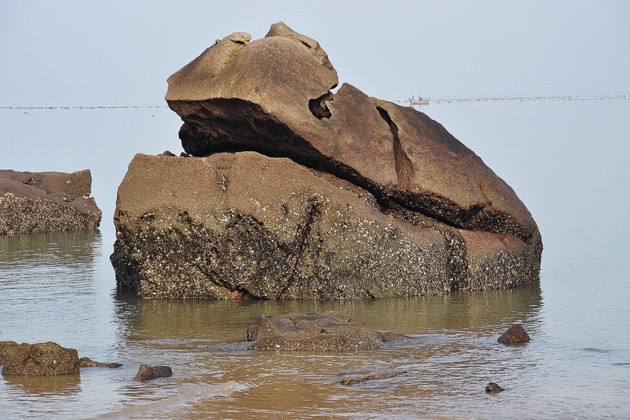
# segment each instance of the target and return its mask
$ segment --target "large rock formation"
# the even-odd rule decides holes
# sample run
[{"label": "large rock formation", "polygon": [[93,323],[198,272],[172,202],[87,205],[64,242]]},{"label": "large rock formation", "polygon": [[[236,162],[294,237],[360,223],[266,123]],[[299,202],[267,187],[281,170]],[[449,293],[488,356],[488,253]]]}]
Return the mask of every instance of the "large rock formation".
[{"label": "large rock formation", "polygon": [[91,185],[91,174],[89,170],[78,171],[73,173],[47,172],[36,173],[32,172],[20,172],[9,170],[0,170],[0,235],[12,235],[22,233],[33,233],[55,231],[84,230],[97,230],[101,219],[101,212],[96,205],[94,198],[90,197]]},{"label": "large rock formation", "polygon": [[223,39],[169,78],[168,104],[185,121],[179,134],[188,157],[136,155],[120,187],[115,217],[117,240],[112,258],[119,287],[134,289],[141,297],[234,297],[246,294],[266,298],[366,298],[443,293],[458,289],[474,290],[517,286],[538,279],[542,243],[538,230],[529,212],[510,187],[438,123],[414,109],[372,98],[346,83],[334,95],[330,90],[338,85],[337,73],[318,43],[281,23],[273,25],[265,38],[250,42],[250,35],[238,32]]}]

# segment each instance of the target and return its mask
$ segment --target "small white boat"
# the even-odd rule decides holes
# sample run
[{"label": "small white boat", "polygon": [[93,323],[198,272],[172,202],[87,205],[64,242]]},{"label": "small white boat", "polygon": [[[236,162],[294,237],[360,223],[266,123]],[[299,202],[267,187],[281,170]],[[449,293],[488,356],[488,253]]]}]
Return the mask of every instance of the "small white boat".
[{"label": "small white boat", "polygon": [[423,98],[419,96],[416,100],[414,96],[412,96],[408,101],[410,105],[428,105],[429,103],[429,99],[427,98]]}]

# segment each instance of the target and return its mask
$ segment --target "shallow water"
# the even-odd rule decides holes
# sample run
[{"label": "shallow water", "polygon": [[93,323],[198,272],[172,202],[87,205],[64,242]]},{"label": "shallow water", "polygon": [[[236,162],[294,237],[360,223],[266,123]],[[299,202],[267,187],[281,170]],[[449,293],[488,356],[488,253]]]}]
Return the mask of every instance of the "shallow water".
[{"label": "shallow water", "polygon": [[[351,417],[432,416],[482,417],[599,417],[625,414],[630,383],[630,346],[607,330],[584,331],[584,325],[565,324],[546,305],[539,285],[503,292],[460,293],[445,297],[342,302],[189,301],[141,301],[131,295],[114,293],[100,234],[80,233],[35,235],[0,238],[3,281],[0,285],[0,338],[31,342],[52,339],[98,361],[124,363],[121,369],[82,368],[81,375],[47,378],[3,377],[0,381],[0,401],[6,417],[39,417],[48,413],[63,417],[172,417],[196,418],[257,417],[266,418],[338,415]],[[412,339],[371,351],[339,355],[249,351],[244,340],[247,327],[255,323],[260,315],[323,310],[343,310],[370,328],[399,331],[410,335]],[[174,377],[140,384],[131,380],[141,362],[171,365]],[[533,339],[528,345],[512,348],[499,345],[495,339],[514,322],[522,323]],[[347,386],[340,384],[341,379],[385,371],[405,372],[396,377]],[[492,380],[507,389],[499,395],[485,395],[484,386]],[[615,317],[597,322],[615,323]]]},{"label": "shallow water", "polygon": [[[111,220],[115,191],[129,157],[108,143],[96,141],[90,153],[72,147],[72,139],[65,145],[94,169],[96,199],[105,214],[100,233],[69,233],[0,237],[0,339],[27,342],[55,341],[97,361],[124,363],[120,369],[84,368],[80,375],[49,378],[0,377],[0,417],[125,418],[258,418],[337,416],[375,418],[407,417],[520,418],[625,418],[630,410],[630,262],[626,244],[628,195],[630,151],[628,143],[630,100],[570,103],[481,103],[432,105],[422,110],[441,122],[513,186],[539,223],[545,244],[540,284],[512,291],[459,293],[450,296],[360,302],[176,301],[141,301],[130,295],[116,293],[114,275],[108,259],[114,238]],[[247,351],[246,330],[259,316],[330,309],[344,311],[370,328],[395,330],[410,335],[412,339],[373,351],[334,355]],[[46,111],[3,113],[0,117],[9,126],[23,125],[15,143],[41,138],[41,126],[62,133],[78,115],[116,127],[163,111],[159,110],[114,110],[52,115]],[[495,340],[508,326],[521,322],[532,338],[529,344],[513,348],[499,345]],[[171,365],[174,377],[141,383],[132,381],[140,363]],[[137,146],[125,145],[126,150],[164,149],[150,132],[129,132]],[[399,376],[347,386],[339,382],[344,378],[388,371],[402,372]],[[38,170],[56,154],[42,140],[36,154],[30,157],[33,170]],[[506,389],[499,395],[486,395],[483,388],[492,380]],[[168,143],[175,152],[177,141],[173,134]]]}]

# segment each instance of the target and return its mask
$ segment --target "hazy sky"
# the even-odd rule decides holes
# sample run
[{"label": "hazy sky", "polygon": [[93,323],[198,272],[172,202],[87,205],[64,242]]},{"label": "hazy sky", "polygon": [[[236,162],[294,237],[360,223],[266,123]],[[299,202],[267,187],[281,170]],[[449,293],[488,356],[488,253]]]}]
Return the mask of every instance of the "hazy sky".
[{"label": "hazy sky", "polygon": [[350,82],[372,96],[396,100],[419,94],[426,96],[581,95],[630,92],[630,1],[613,1],[444,1],[249,1],[62,1],[0,0],[0,106],[26,105],[84,105],[93,103],[122,104],[131,102],[160,103],[166,90],[166,78],[217,40],[235,31],[250,32],[255,38],[264,36],[272,22],[283,21],[296,30],[318,40],[328,53],[342,81]]}]

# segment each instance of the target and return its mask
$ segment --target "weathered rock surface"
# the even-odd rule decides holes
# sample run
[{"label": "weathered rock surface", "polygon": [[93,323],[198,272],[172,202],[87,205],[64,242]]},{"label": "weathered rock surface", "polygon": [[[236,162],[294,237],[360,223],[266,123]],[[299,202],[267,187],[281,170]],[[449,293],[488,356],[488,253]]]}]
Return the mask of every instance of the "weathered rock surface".
[{"label": "weathered rock surface", "polygon": [[18,351],[20,346],[17,342],[13,341],[0,341],[0,365],[5,365],[9,359],[16,355]]},{"label": "weathered rock surface", "polygon": [[90,197],[91,185],[91,174],[89,170],[78,171],[73,173],[49,172],[34,173],[30,172],[18,172],[10,170],[0,170],[0,235],[12,235],[20,233],[31,233],[55,231],[82,230],[97,230],[101,219],[101,212],[96,205],[94,198]]},{"label": "weathered rock surface", "polygon": [[62,375],[79,373],[80,367],[80,361],[76,350],[62,347],[56,343],[52,342],[31,344],[23,343],[16,347],[10,344],[3,348],[10,349],[10,354],[4,360],[3,375],[18,375],[41,376]]},{"label": "weathered rock surface", "polygon": [[113,362],[111,363],[104,363],[96,361],[95,361],[85,356],[80,358],[80,367],[83,368],[97,367],[112,368],[118,368],[122,366],[122,364]]},{"label": "weathered rock surface", "polygon": [[376,349],[385,342],[406,339],[404,335],[391,332],[371,331],[352,321],[348,315],[334,312],[327,312],[320,314],[291,314],[272,317],[263,317],[258,325],[249,328],[247,334],[247,341],[254,342],[248,348],[252,350],[274,350],[297,351],[330,352],[347,352]]},{"label": "weathered rock surface", "polygon": [[542,242],[534,220],[512,189],[467,148],[436,122],[418,111],[370,97],[346,83],[334,95],[330,90],[339,83],[336,71],[318,42],[295,32],[283,24],[275,24],[264,39],[253,41],[247,33],[236,33],[224,38],[169,78],[168,104],[184,121],[179,137],[188,157],[136,155],[120,187],[115,218],[117,239],[112,257],[119,287],[136,291],[142,297],[234,297],[347,299],[446,293],[453,290],[478,290],[512,287],[538,280]]},{"label": "weathered rock surface", "polygon": [[526,343],[530,341],[530,337],[521,325],[517,324],[512,326],[507,330],[499,337],[497,341],[502,344],[509,345],[515,345],[522,344]]},{"label": "weathered rock surface", "polygon": [[150,366],[145,364],[141,364],[137,373],[133,380],[141,381],[145,381],[154,379],[162,377],[168,377],[172,376],[172,371],[171,367],[167,366]]},{"label": "weathered rock surface", "polygon": [[383,371],[381,372],[374,372],[366,375],[354,376],[345,377],[340,380],[340,384],[348,386],[370,381],[388,379],[396,377],[408,373],[405,371]]},{"label": "weathered rock surface", "polygon": [[496,394],[502,392],[504,389],[500,386],[497,384],[493,382],[489,382],[486,386],[485,388],[485,392],[491,394]]}]

